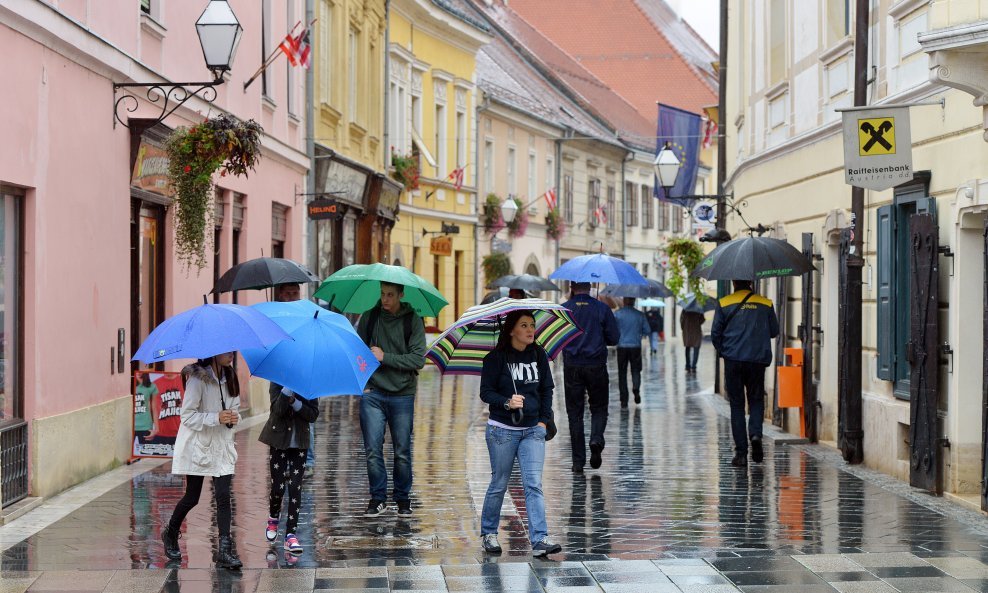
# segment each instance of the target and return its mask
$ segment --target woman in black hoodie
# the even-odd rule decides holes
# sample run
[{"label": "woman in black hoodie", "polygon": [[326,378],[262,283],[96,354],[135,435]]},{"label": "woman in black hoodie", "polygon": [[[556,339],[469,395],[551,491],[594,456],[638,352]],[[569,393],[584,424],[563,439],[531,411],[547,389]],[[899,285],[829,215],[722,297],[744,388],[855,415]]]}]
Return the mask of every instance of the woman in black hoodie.
[{"label": "woman in black hoodie", "polygon": [[547,427],[553,424],[552,399],[554,385],[545,351],[534,343],[536,324],[531,311],[515,311],[508,314],[494,350],[484,358],[479,397],[491,407],[486,435],[492,470],[492,479],[486,494],[481,519],[482,546],[486,552],[497,554],[502,551],[497,539],[500,511],[514,461],[518,460],[525,493],[529,532],[534,556],[543,556],[561,551],[561,547],[548,537],[542,482]]}]

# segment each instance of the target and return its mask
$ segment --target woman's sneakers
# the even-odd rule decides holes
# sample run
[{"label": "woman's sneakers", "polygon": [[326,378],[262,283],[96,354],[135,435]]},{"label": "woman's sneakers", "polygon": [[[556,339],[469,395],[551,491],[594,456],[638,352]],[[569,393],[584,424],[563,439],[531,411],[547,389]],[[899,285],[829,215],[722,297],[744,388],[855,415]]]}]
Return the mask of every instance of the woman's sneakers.
[{"label": "woman's sneakers", "polygon": [[279,522],[278,518],[269,518],[266,525],[265,536],[266,540],[270,543],[274,543],[276,539],[278,534]]},{"label": "woman's sneakers", "polygon": [[497,534],[486,534],[482,536],[482,545],[485,552],[492,554],[502,554],[502,549],[497,538]]},{"label": "woman's sneakers", "polygon": [[291,533],[287,533],[285,538],[284,545],[284,549],[289,552],[293,554],[299,554],[303,552],[303,548],[295,534]]},{"label": "woman's sneakers", "polygon": [[560,545],[554,542],[547,536],[532,547],[533,556],[538,557],[543,557],[549,554],[554,554],[559,553],[562,549]]}]

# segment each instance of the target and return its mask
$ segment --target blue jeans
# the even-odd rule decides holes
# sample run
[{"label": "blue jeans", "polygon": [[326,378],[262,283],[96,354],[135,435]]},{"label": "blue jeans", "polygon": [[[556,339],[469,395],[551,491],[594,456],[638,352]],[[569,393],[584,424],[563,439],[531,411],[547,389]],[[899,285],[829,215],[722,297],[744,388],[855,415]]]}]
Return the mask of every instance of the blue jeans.
[{"label": "blue jeans", "polygon": [[685,365],[686,369],[696,369],[697,362],[699,357],[700,347],[690,347],[686,346],[685,349],[686,356]]},{"label": "blue jeans", "polygon": [[492,478],[484,500],[481,521],[481,535],[497,534],[503,500],[515,460],[517,457],[525,495],[525,509],[527,513],[530,539],[533,546],[548,535],[542,486],[542,474],[545,456],[545,442],[546,430],[540,426],[519,430],[510,430],[488,424],[486,431],[486,440],[489,452],[492,471]]},{"label": "blue jeans", "polygon": [[383,449],[385,426],[390,429],[394,453],[394,501],[409,501],[412,482],[412,442],[414,407],[414,395],[385,395],[375,391],[363,394],[360,407],[360,421],[365,449],[371,499],[387,501],[387,473],[383,456]]},{"label": "blue jeans", "polygon": [[652,331],[649,335],[650,343],[650,347],[653,352],[658,349],[659,339],[659,331]]},{"label": "blue jeans", "polygon": [[[766,366],[762,364],[724,359],[725,386],[730,404],[732,433],[736,451],[743,454],[748,452],[748,438],[762,437],[762,427],[765,404],[764,378]],[[749,418],[746,432],[745,411],[745,398],[747,401]]]},{"label": "blue jeans", "polygon": [[305,465],[307,467],[314,467],[315,460],[314,447],[315,449],[314,432],[314,424],[310,424],[309,439],[309,446],[307,450]]}]

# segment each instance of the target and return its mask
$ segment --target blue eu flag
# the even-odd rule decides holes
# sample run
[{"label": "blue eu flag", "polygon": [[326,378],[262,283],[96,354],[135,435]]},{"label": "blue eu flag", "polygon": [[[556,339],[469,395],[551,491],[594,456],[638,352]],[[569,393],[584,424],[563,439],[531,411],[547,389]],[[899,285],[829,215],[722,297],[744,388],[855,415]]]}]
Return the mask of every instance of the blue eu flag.
[{"label": "blue eu flag", "polygon": [[702,123],[700,115],[665,105],[658,104],[658,118],[656,154],[668,143],[681,163],[675,186],[667,193],[659,184],[656,177],[654,194],[658,199],[682,206],[691,207],[692,201],[681,197],[693,194],[697,174],[702,135]]}]

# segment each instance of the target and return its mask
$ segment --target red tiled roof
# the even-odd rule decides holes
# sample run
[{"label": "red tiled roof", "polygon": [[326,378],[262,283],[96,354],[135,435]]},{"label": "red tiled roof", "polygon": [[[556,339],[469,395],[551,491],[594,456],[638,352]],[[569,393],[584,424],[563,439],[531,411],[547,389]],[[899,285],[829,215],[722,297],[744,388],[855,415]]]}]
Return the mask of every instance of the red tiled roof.
[{"label": "red tiled roof", "polygon": [[[634,0],[510,0],[507,9],[517,14],[598,78],[623,97],[653,123],[657,120],[656,101],[696,113],[717,101],[716,87],[669,40],[657,27],[655,20],[663,16],[655,11],[644,12]],[[701,59],[705,45],[691,44],[684,49],[690,50],[692,60]],[[675,30],[679,41],[692,30]]]}]

